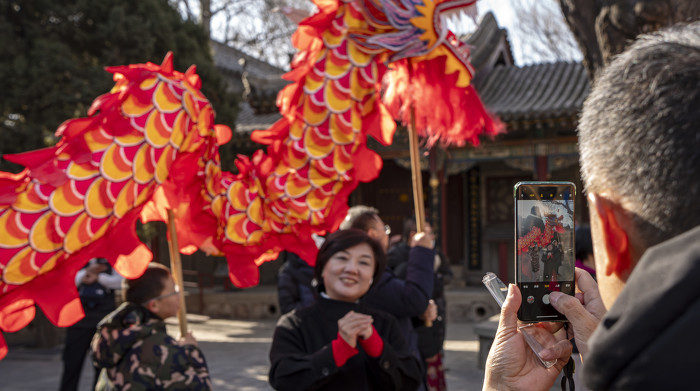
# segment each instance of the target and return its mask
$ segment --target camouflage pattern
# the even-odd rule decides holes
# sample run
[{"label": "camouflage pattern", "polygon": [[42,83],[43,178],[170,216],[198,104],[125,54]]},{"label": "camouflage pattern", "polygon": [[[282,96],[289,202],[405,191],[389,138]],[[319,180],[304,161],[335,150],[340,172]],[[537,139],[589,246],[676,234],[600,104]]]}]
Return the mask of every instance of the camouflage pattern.
[{"label": "camouflage pattern", "polygon": [[143,307],[129,303],[124,303],[101,321],[92,342],[93,362],[95,366],[103,368],[95,390],[211,390],[211,382],[207,365],[203,353],[195,346],[190,345],[182,346],[166,333],[165,322],[151,314]]}]

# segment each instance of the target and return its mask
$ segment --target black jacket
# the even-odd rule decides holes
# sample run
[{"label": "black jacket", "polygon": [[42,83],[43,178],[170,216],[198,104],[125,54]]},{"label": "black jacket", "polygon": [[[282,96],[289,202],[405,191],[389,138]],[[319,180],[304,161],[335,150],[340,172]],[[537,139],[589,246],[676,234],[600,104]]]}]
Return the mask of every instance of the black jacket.
[{"label": "black jacket", "polygon": [[[390,315],[358,304],[320,298],[312,306],[293,311],[281,317],[276,327],[270,352],[270,365],[269,382],[276,390],[414,390],[419,386],[420,372],[417,359],[409,353],[395,321]],[[372,316],[374,326],[384,343],[383,353],[377,359],[367,356],[358,343],[359,353],[349,359],[340,369],[335,364],[331,344],[338,334],[337,321],[351,310]]]},{"label": "black jacket", "polygon": [[420,354],[418,348],[418,337],[413,327],[412,318],[422,315],[426,310],[434,285],[434,274],[433,270],[435,251],[420,246],[416,246],[410,249],[405,278],[403,279],[396,277],[391,271],[387,270],[383,273],[379,282],[374,284],[370,290],[361,300],[364,305],[386,312],[394,316],[411,352],[420,360]]},{"label": "black jacket", "polygon": [[596,390],[665,390],[696,389],[695,376],[698,366],[700,311],[700,226],[647,250],[631,274],[625,287],[613,306],[600,323],[590,340],[590,353],[584,364],[583,375],[584,381],[589,388]]},{"label": "black jacket", "polygon": [[[424,321],[417,317],[412,318],[413,326],[417,336],[417,343],[418,349],[423,359],[431,357],[438,353],[442,350],[445,337],[446,327],[446,301],[444,293],[444,286],[452,281],[453,273],[449,263],[444,255],[436,252],[435,257],[440,257],[440,265],[438,269],[434,271],[434,281],[432,293],[430,297],[434,300],[437,306],[438,316],[431,327],[426,327]],[[407,270],[410,250],[411,249],[406,242],[400,242],[389,250],[387,254],[389,267],[392,268],[393,272],[398,278],[405,279]]]},{"label": "black jacket", "polygon": [[[85,316],[80,320],[70,327],[79,328],[86,328],[95,330],[99,322],[110,313],[116,309],[115,294],[114,290],[107,287],[97,282],[90,284],[79,284],[77,288]],[[107,266],[107,270],[101,273],[112,275],[117,273],[104,258],[97,258],[94,262],[101,263]],[[89,263],[84,267],[88,267]]]},{"label": "black jacket", "polygon": [[294,309],[299,309],[312,304],[316,297],[315,290],[311,285],[315,269],[297,255],[287,251],[285,262],[278,272],[278,279],[277,283],[278,289],[278,299],[281,313],[284,314]]}]

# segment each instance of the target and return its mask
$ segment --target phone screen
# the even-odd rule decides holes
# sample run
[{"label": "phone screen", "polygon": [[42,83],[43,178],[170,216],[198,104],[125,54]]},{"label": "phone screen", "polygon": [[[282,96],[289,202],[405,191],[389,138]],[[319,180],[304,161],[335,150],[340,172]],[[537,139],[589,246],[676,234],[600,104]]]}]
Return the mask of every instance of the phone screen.
[{"label": "phone screen", "polygon": [[575,186],[569,182],[520,182],[515,185],[516,247],[516,282],[522,292],[522,303],[518,314],[519,320],[527,322],[552,321],[566,321],[565,317],[555,310],[549,302],[549,293],[557,290],[573,296],[575,290],[574,273],[575,262],[574,225],[574,210]]}]

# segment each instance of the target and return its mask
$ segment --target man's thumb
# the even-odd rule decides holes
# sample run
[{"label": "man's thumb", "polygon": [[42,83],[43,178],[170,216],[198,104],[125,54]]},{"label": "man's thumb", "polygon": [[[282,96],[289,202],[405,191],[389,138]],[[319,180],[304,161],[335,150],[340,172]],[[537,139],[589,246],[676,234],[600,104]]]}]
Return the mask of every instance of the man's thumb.
[{"label": "man's thumb", "polygon": [[521,294],[518,288],[515,284],[509,284],[508,290],[508,294],[503,304],[501,312],[501,323],[509,327],[517,327],[517,312],[521,304]]},{"label": "man's thumb", "polygon": [[578,299],[572,296],[563,293],[558,291],[554,291],[556,292],[551,292],[549,296],[550,302],[555,309],[564,315],[569,319],[576,318],[576,315],[580,314],[585,311],[583,306]]}]

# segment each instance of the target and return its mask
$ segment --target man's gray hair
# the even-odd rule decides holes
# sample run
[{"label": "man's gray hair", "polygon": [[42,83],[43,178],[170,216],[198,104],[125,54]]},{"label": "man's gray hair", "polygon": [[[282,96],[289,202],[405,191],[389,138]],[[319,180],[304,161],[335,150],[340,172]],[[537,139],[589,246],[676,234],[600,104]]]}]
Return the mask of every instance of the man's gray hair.
[{"label": "man's gray hair", "polygon": [[700,224],[700,22],[684,25],[678,25],[656,33],[641,36],[623,53],[618,56],[598,76],[583,108],[579,126],[579,142],[582,176],[587,192],[606,193],[613,199],[623,204],[636,215],[634,221],[635,229],[647,246],[651,246],[692,228]]},{"label": "man's gray hair", "polygon": [[353,228],[354,229],[358,229],[367,232],[371,228],[373,228],[378,216],[378,210],[373,207],[361,205],[350,207],[343,221],[339,227],[342,230]]}]

